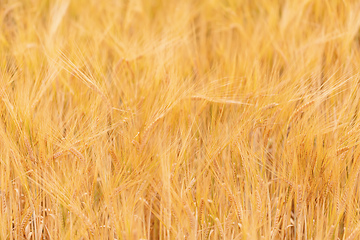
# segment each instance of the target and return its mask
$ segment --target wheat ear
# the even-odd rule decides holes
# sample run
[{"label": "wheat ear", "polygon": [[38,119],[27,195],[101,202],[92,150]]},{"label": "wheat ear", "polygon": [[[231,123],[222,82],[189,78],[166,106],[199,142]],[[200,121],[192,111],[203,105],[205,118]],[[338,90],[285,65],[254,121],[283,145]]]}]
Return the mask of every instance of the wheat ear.
[{"label": "wheat ear", "polygon": [[275,239],[276,236],[279,230],[280,220],[280,209],[278,209],[276,210],[275,219],[274,226],[271,232],[271,239]]},{"label": "wheat ear", "polygon": [[188,205],[184,200],[183,203],[183,204],[185,208],[186,213],[188,217],[191,228],[192,233],[194,233],[195,229],[195,222],[196,220],[192,212],[191,211],[190,207]]},{"label": "wheat ear", "polygon": [[225,234],[224,236],[224,231],[220,222],[218,218],[215,219],[215,220],[217,227],[219,230],[221,239],[225,239],[224,238]]},{"label": "wheat ear", "polygon": [[242,102],[234,100],[222,99],[216,99],[204,96],[198,95],[194,95],[190,97],[192,98],[190,99],[195,100],[204,100],[208,102],[224,104],[244,105],[253,105],[251,104]]},{"label": "wheat ear", "polygon": [[311,101],[305,104],[300,107],[290,116],[287,126],[287,131],[286,136],[290,135],[289,134],[292,122],[297,119],[298,116],[308,107],[314,103],[314,100]]},{"label": "wheat ear", "polygon": [[95,229],[92,224],[89,218],[83,213],[78,209],[75,207],[71,205],[68,206],[68,207],[71,212],[72,212],[78,217],[84,221],[85,225],[86,225],[90,235],[89,237],[94,236],[95,232]]},{"label": "wheat ear", "polygon": [[27,139],[26,135],[24,135],[24,142],[26,147],[31,161],[36,164],[37,162],[35,158],[33,150],[28,138]]},{"label": "wheat ear", "polygon": [[199,214],[199,221],[202,226],[202,218],[204,210],[204,200],[202,197],[200,201]]},{"label": "wheat ear", "polygon": [[84,161],[85,161],[85,157],[81,154],[81,152],[76,149],[77,148],[72,147],[69,149],[71,153],[75,155],[79,160]]},{"label": "wheat ear", "polygon": [[278,103],[271,103],[269,104],[268,104],[261,108],[260,112],[264,112],[265,111],[273,108],[279,105]]},{"label": "wheat ear", "polygon": [[338,156],[343,153],[348,151],[350,148],[351,147],[345,147],[337,149],[336,154]]},{"label": "wheat ear", "polygon": [[357,226],[352,232],[346,239],[347,240],[351,240],[356,239],[354,238],[358,235],[360,228],[360,224],[357,225]]},{"label": "wheat ear", "polygon": [[28,223],[31,217],[32,213],[32,208],[30,207],[29,206],[28,210],[23,219],[20,226],[20,232],[21,236],[24,236],[25,234],[25,227],[26,223]]},{"label": "wheat ear", "polygon": [[305,112],[303,111],[314,103],[314,100],[311,101],[305,104],[300,107],[290,116],[289,120],[289,124],[293,121],[303,112]]}]

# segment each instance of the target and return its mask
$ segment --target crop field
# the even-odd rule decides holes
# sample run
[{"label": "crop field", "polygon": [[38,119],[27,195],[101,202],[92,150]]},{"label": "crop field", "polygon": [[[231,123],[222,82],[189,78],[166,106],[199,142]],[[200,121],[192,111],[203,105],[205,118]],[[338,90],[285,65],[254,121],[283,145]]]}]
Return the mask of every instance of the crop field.
[{"label": "crop field", "polygon": [[347,0],[65,0],[0,0],[0,239],[23,239],[27,240],[56,239],[80,240],[85,239],[149,240],[196,239],[248,239],[345,240],[360,239],[360,1]]}]

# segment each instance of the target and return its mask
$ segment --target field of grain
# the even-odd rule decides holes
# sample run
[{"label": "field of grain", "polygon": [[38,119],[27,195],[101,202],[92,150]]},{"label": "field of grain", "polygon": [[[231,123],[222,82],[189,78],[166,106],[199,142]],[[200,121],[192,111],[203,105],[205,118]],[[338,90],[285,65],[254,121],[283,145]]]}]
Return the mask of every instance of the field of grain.
[{"label": "field of grain", "polygon": [[0,0],[0,239],[69,239],[135,239],[249,239],[343,239],[360,239],[360,112],[360,2],[347,0],[60,0]]}]

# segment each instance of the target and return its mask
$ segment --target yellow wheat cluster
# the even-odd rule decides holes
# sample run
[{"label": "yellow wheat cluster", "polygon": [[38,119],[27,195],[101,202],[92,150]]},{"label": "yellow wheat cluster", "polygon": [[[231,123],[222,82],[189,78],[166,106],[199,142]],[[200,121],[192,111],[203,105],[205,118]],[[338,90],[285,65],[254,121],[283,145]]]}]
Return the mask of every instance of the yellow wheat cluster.
[{"label": "yellow wheat cluster", "polygon": [[353,0],[310,1],[282,0],[60,0],[0,0],[0,239],[135,239],[204,239],[360,239],[360,233],[360,150],[359,145],[360,103],[360,2]]}]

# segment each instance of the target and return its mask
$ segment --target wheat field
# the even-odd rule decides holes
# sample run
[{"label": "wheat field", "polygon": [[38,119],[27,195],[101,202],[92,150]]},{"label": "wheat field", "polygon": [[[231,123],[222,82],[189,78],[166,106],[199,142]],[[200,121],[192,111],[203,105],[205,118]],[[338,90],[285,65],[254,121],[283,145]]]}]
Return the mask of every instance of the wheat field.
[{"label": "wheat field", "polygon": [[297,239],[360,239],[360,146],[360,112],[360,2],[347,0],[50,0],[0,0],[0,239],[119,239]]}]

